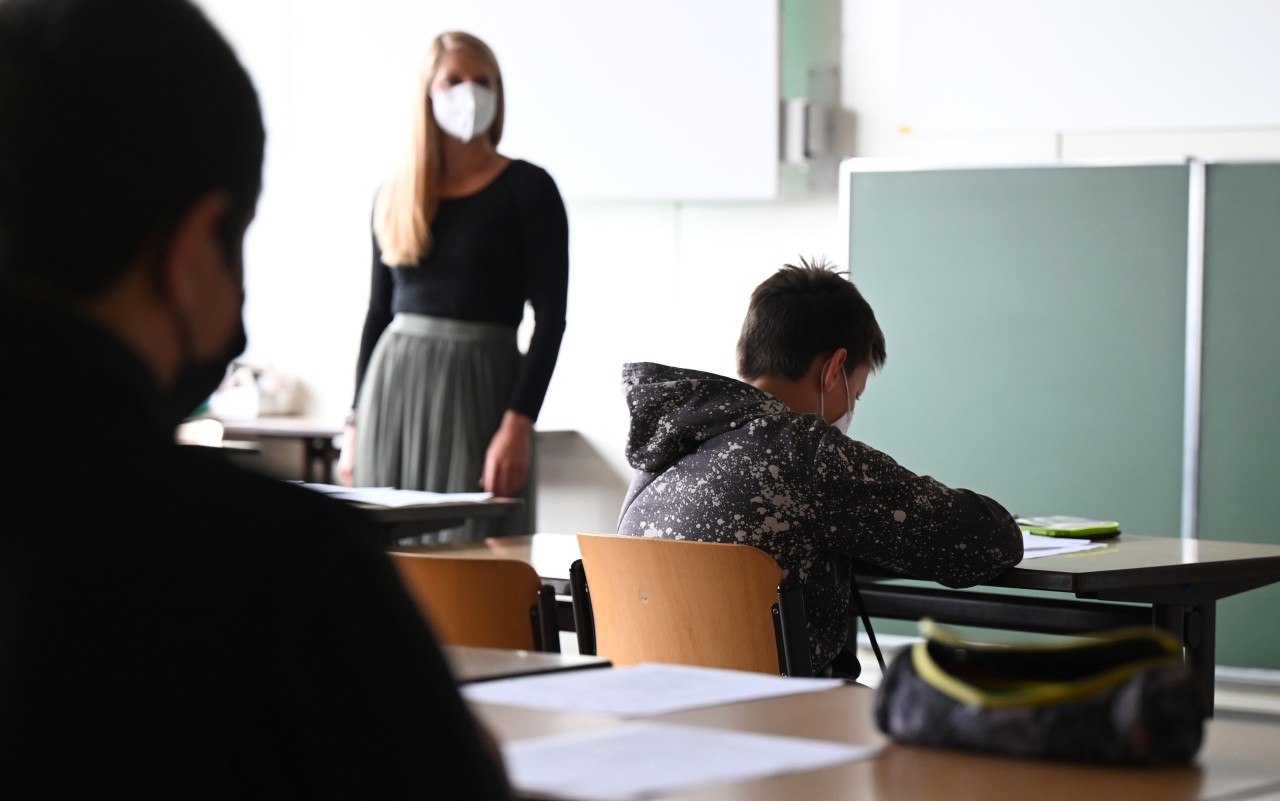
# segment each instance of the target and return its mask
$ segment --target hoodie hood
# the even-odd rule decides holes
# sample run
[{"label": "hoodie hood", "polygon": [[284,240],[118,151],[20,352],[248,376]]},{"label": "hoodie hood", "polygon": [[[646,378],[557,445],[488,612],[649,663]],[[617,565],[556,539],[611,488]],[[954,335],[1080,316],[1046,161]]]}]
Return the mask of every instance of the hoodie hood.
[{"label": "hoodie hood", "polygon": [[683,456],[696,450],[705,442],[724,432],[744,427],[760,417],[788,412],[787,406],[768,394],[739,380],[701,371],[671,367],[653,363],[630,363],[623,366],[622,389],[632,416],[625,455],[633,468],[652,473],[660,472]]}]

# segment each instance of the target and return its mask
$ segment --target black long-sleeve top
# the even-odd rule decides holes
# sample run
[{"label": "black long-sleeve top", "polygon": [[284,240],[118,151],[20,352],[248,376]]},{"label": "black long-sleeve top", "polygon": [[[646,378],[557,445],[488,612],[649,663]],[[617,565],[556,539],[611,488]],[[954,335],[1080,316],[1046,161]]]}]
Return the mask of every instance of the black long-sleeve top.
[{"label": "black long-sleeve top", "polygon": [[535,313],[534,330],[507,407],[536,420],[553,372],[565,326],[568,273],[568,224],[564,205],[553,179],[545,170],[522,160],[513,160],[490,184],[470,196],[442,199],[431,227],[432,244],[426,256],[415,266],[390,267],[383,263],[381,251],[374,236],[370,301],[362,336],[356,379],[356,399],[373,349],[395,313],[406,312],[461,320],[519,326],[527,300]]}]

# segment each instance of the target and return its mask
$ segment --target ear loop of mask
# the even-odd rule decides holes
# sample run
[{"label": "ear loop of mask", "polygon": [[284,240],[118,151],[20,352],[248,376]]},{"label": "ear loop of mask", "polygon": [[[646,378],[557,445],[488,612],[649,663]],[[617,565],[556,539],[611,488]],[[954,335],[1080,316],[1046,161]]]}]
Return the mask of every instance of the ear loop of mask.
[{"label": "ear loop of mask", "polygon": [[[176,335],[179,352],[179,371],[192,359],[194,352],[194,337],[191,324],[184,312],[175,305],[169,311]],[[154,252],[154,261],[152,265],[153,278],[159,288],[164,284],[163,268],[163,259],[172,245],[173,233],[170,229],[163,235]]]},{"label": "ear loop of mask", "polygon": [[[852,421],[853,409],[852,398],[848,386],[848,377],[842,373],[844,368],[840,368],[841,376],[844,385],[846,397],[846,412],[831,425],[841,429],[846,435]],[[825,392],[820,384],[820,413],[825,423]],[[833,361],[829,359],[823,366],[821,373],[825,373],[827,367]]]},{"label": "ear loop of mask", "polygon": [[822,379],[828,367],[831,363],[832,359],[828,359],[824,364],[820,372],[819,396],[820,402],[820,415],[825,423],[825,390],[822,385]]},{"label": "ear loop of mask", "polygon": [[[882,674],[886,671],[886,664],[860,593],[856,576],[850,575],[850,581],[851,591],[857,611]],[[846,392],[846,415],[851,418],[852,412],[847,378],[841,370]],[[825,422],[825,394],[820,385],[820,412]],[[823,367],[823,373],[832,361],[828,360]],[[841,421],[837,420],[837,424]]]}]

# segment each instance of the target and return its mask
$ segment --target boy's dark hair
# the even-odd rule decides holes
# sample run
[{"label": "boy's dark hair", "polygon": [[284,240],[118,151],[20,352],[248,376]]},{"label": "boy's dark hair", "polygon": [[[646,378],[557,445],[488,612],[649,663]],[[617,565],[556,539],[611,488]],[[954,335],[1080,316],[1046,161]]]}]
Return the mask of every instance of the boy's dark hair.
[{"label": "boy's dark hair", "polygon": [[180,217],[201,195],[224,191],[231,202],[220,233],[228,262],[237,267],[241,241],[259,194],[265,136],[257,97],[250,79],[225,40],[189,0],[1,0],[0,5],[0,281],[58,297],[91,297],[112,285],[147,247],[161,247]]},{"label": "boy's dark hair", "polygon": [[800,266],[786,265],[754,289],[737,346],[738,375],[749,380],[766,375],[779,375],[793,381],[803,377],[816,357],[839,348],[847,348],[846,375],[865,363],[875,370],[883,366],[886,358],[885,340],[871,307],[852,283],[822,260],[805,261],[802,257]]}]

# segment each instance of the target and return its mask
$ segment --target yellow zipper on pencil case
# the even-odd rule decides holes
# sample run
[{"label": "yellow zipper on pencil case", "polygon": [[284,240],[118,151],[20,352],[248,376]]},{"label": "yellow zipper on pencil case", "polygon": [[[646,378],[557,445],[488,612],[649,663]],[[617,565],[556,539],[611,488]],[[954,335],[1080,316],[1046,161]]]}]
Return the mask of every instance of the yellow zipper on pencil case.
[{"label": "yellow zipper on pencil case", "polygon": [[1109,643],[1137,637],[1153,642],[1162,653],[1148,658],[1132,660],[1102,671],[1071,680],[989,679],[979,685],[956,677],[937,663],[929,651],[929,641],[974,652],[1008,652],[1009,646],[969,642],[927,618],[920,621],[920,629],[927,639],[912,646],[911,659],[916,672],[926,683],[957,701],[983,707],[1044,706],[1063,703],[1087,697],[1120,684],[1139,672],[1155,667],[1176,665],[1182,662],[1180,645],[1167,633],[1146,627],[1130,627],[1089,635],[1093,642],[1049,642],[1017,645],[1016,650],[1022,652],[1063,652],[1102,647]]}]

